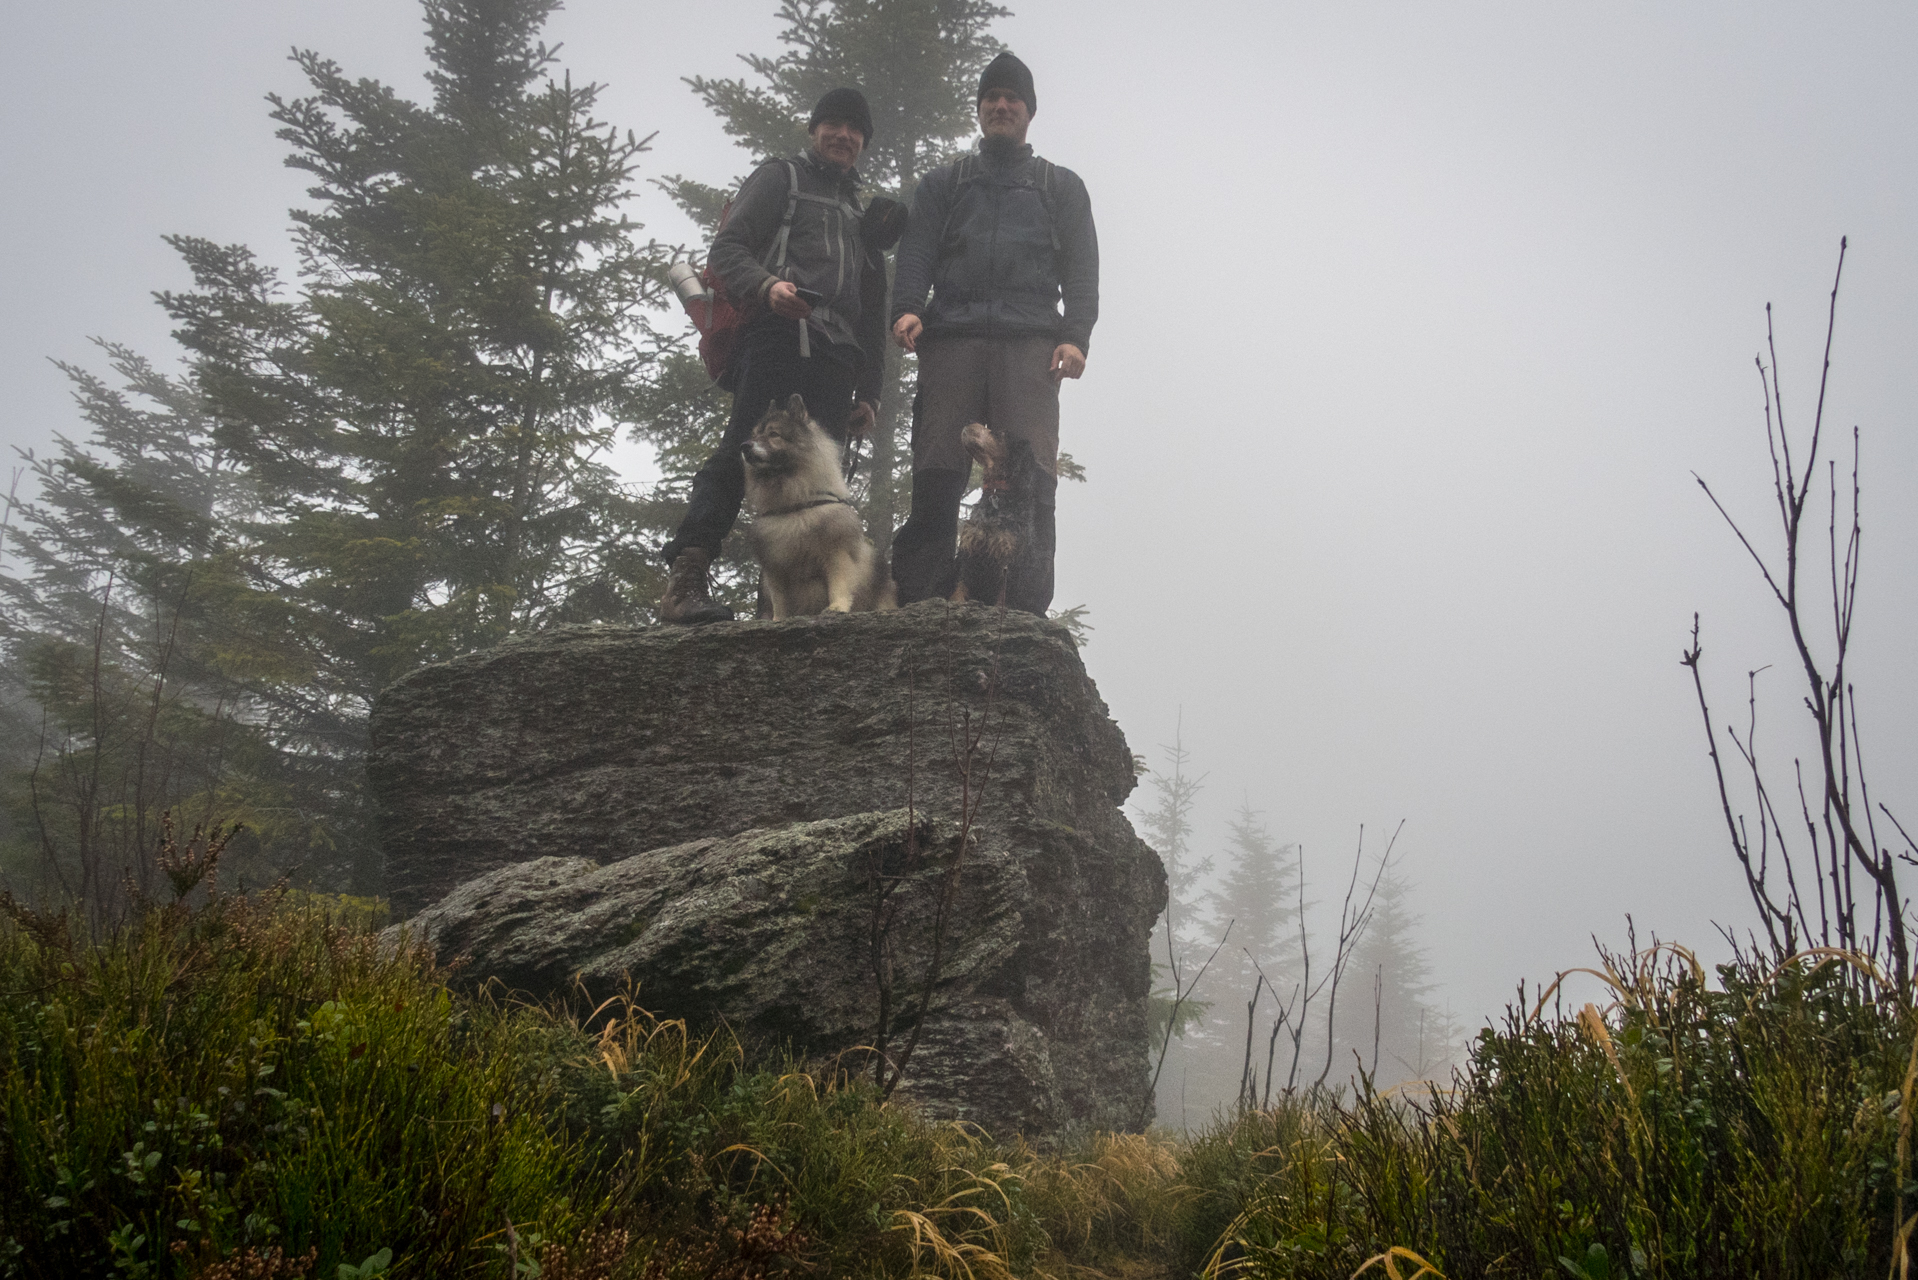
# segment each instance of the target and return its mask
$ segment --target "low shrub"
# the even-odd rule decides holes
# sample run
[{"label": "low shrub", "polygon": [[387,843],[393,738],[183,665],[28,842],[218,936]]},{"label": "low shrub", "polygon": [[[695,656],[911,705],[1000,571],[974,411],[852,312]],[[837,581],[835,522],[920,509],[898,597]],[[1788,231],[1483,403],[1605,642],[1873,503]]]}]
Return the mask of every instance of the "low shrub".
[{"label": "low shrub", "polygon": [[[1485,1029],[1452,1088],[1411,1100],[1366,1093],[1347,1106],[1328,1100],[1289,1120],[1286,1112],[1239,1117],[1194,1141],[1182,1179],[1237,1210],[1212,1258],[1213,1271],[1264,1277],[1349,1277],[1396,1246],[1445,1276],[1833,1277],[1886,1274],[1918,1192],[1910,1172],[1910,1109],[1918,1051],[1918,1021],[1897,992],[1861,973],[1858,958],[1830,951],[1774,962],[1747,955],[1719,969],[1714,987],[1689,953],[1657,947],[1650,952],[1607,959],[1603,976],[1618,998],[1609,1010],[1512,1009],[1502,1027]],[[1250,1161],[1218,1154],[1255,1146],[1273,1140]]]},{"label": "low shrub", "polygon": [[582,1280],[860,1276],[1350,1277],[1359,1272],[1498,1277],[1862,1276],[1886,1273],[1918,1206],[1910,1153],[1918,1020],[1856,957],[1825,951],[1779,963],[1743,956],[1708,980],[1688,955],[1670,948],[1605,960],[1611,1007],[1533,1004],[1480,1033],[1468,1070],[1424,1095],[1299,1096],[1226,1117],[1193,1136],[1092,1134],[1047,1153],[918,1116],[827,1064],[749,1062],[733,1039],[651,1016],[632,993],[583,1017],[458,988],[422,954],[379,945],[366,904],[219,897],[199,909],[150,907],[98,940],[10,902],[0,939],[0,1276],[230,1277],[492,1276]]},{"label": "low shrub", "polygon": [[1004,1155],[978,1133],[926,1122],[838,1072],[748,1064],[732,1038],[652,1017],[628,997],[582,1023],[561,1010],[459,993],[423,954],[380,948],[365,910],[323,902],[221,898],[198,910],[152,909],[96,942],[73,938],[64,921],[18,908],[0,931],[0,1082],[0,1274],[15,1276],[311,1275],[645,1277],[935,1273],[1022,1274],[1045,1238]]},{"label": "low shrub", "polygon": [[15,1275],[172,1275],[242,1251],[307,1255],[325,1277],[393,1248],[416,1274],[452,1274],[469,1266],[509,1222],[536,1223],[542,1233],[573,1232],[602,1211],[604,1198],[572,1176],[588,1155],[583,1141],[549,1119],[566,1063],[588,1043],[573,1028],[530,1009],[454,997],[432,965],[416,954],[382,954],[373,937],[315,907],[221,898],[200,911],[149,910],[97,942],[18,920],[0,938],[0,1082],[6,1125],[0,1136],[0,1267]]}]

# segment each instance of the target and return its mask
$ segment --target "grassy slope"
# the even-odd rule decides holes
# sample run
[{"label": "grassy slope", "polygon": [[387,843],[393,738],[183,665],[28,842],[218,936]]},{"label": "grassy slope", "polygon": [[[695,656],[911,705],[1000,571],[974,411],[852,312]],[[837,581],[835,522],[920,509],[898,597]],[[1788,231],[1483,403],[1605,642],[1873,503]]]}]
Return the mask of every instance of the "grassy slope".
[{"label": "grassy slope", "polygon": [[618,1004],[585,1028],[561,1013],[459,994],[421,956],[381,954],[364,928],[312,904],[225,899],[196,911],[154,908],[110,940],[78,943],[58,923],[20,912],[0,930],[0,1276],[206,1276],[374,1274],[401,1276],[740,1277],[764,1275],[1187,1276],[1211,1267],[1259,1276],[1346,1277],[1393,1245],[1415,1251],[1448,1276],[1816,1276],[1885,1274],[1896,1215],[1913,1212],[1907,1155],[1914,1021],[1894,1003],[1868,1003],[1845,963],[1740,964],[1708,983],[1674,952],[1610,962],[1620,1001],[1609,1012],[1553,1010],[1482,1034],[1470,1074],[1423,1099],[1297,1100],[1221,1122],[1193,1139],[1099,1135],[1049,1156],[917,1118],[824,1071],[744,1062],[732,1043]]}]

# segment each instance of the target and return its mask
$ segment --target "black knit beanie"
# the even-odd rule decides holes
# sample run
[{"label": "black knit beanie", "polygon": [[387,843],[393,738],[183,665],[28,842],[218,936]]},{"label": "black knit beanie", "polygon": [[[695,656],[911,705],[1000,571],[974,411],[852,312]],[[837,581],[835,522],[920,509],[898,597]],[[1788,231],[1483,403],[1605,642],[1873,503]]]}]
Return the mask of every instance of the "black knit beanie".
[{"label": "black knit beanie", "polygon": [[1036,115],[1037,108],[1036,95],[1031,71],[1021,60],[1010,52],[1002,52],[986,68],[982,74],[976,101],[981,100],[990,89],[1004,89],[1012,91],[1026,103],[1030,115]]},{"label": "black knit beanie", "polygon": [[819,99],[812,111],[808,126],[809,131],[823,120],[843,120],[859,130],[869,147],[873,134],[872,116],[866,99],[858,89],[842,87],[831,90]]}]

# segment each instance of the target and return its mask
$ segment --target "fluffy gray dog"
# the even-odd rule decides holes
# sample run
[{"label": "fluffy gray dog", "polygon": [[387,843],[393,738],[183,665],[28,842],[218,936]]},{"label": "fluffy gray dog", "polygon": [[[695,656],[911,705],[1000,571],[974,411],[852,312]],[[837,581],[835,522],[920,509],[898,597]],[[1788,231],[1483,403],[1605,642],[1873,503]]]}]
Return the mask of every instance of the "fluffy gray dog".
[{"label": "fluffy gray dog", "polygon": [[844,481],[839,447],[809,415],[802,396],[794,393],[783,407],[772,403],[742,450],[746,477],[745,504],[755,517],[748,533],[775,619],[830,611],[847,612],[895,608],[895,593],[888,566],[863,535],[863,525]]}]

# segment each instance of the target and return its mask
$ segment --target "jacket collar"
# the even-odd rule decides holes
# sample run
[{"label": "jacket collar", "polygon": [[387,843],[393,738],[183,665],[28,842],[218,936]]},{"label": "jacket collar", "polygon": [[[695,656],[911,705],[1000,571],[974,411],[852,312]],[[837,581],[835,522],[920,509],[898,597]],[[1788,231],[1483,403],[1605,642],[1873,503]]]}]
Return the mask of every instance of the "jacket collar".
[{"label": "jacket collar", "polygon": [[978,153],[989,167],[998,170],[1010,169],[1027,160],[1034,154],[1032,146],[1026,143],[1006,143],[994,138],[981,137],[977,149]]},{"label": "jacket collar", "polygon": [[808,168],[839,185],[853,189],[859,186],[861,178],[856,166],[843,171],[822,159],[810,145],[801,154],[799,158]]}]

